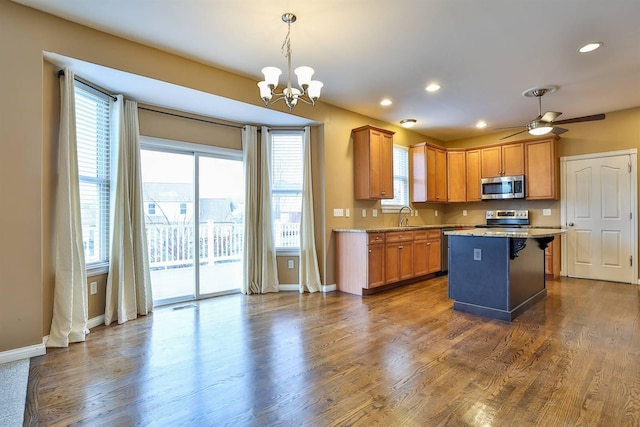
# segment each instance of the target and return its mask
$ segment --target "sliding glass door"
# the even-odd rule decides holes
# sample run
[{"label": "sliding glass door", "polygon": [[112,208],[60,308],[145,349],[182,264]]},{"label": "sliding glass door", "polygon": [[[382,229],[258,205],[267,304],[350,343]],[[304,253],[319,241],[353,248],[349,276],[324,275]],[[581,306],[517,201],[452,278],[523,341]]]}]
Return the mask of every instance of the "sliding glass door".
[{"label": "sliding glass door", "polygon": [[239,291],[242,279],[244,192],[242,158],[238,155],[216,155],[204,151],[180,150],[180,144],[173,144],[170,148],[144,145],[145,149],[141,150],[144,207],[154,304],[158,305]]}]

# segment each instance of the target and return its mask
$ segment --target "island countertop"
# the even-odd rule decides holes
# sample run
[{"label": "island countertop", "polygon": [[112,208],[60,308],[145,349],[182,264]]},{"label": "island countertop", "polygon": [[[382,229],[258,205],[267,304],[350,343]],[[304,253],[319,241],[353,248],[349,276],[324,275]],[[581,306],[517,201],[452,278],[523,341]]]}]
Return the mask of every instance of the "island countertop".
[{"label": "island countertop", "polygon": [[519,238],[539,238],[552,237],[564,234],[568,230],[559,228],[506,228],[477,228],[458,230],[445,231],[445,235],[456,236],[491,237],[502,238],[506,237]]}]

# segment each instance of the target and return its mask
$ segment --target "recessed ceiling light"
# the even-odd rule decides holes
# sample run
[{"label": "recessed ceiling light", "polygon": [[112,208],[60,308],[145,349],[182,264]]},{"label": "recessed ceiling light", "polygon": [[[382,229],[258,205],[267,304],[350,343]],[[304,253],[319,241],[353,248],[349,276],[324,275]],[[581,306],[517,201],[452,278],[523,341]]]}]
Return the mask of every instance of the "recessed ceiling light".
[{"label": "recessed ceiling light", "polygon": [[384,106],[388,106],[392,104],[392,101],[390,99],[386,98],[380,101],[380,105]]},{"label": "recessed ceiling light", "polygon": [[403,119],[405,120],[401,120],[400,123],[403,127],[408,128],[410,128],[414,126],[417,122],[417,120],[415,119]]},{"label": "recessed ceiling light", "polygon": [[441,86],[435,83],[431,83],[433,84],[429,84],[425,89],[429,92],[437,92],[441,87]]},{"label": "recessed ceiling light", "polygon": [[586,44],[577,50],[581,53],[586,53],[591,52],[601,47],[604,44],[601,42],[593,42]]},{"label": "recessed ceiling light", "polygon": [[488,123],[482,120],[479,120],[475,125],[475,127],[480,129],[484,128],[488,126]]}]

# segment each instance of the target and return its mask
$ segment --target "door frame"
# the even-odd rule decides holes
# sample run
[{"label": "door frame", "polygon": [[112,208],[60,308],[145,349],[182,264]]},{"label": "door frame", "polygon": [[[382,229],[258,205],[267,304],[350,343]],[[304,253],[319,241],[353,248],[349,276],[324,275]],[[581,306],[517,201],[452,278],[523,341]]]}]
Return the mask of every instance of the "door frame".
[{"label": "door frame", "polygon": [[[632,282],[639,286],[638,277],[638,273],[640,262],[638,258],[638,187],[637,158],[637,149],[622,150],[560,157],[561,183],[560,199],[561,205],[561,225],[563,228],[567,227],[567,200],[566,196],[567,182],[567,161],[598,159],[609,157],[624,156],[629,156],[630,160],[630,189],[631,195],[630,206],[632,218],[631,225],[632,253],[633,259]],[[568,246],[566,241],[567,237],[563,234],[561,249],[561,276],[567,276]]]}]

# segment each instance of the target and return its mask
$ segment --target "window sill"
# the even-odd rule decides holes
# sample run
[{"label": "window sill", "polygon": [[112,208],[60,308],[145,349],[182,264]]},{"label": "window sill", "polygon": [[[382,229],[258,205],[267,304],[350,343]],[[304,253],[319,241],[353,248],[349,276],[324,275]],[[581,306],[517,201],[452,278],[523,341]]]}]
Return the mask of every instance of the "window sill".
[{"label": "window sill", "polygon": [[398,214],[401,208],[406,207],[407,206],[403,205],[381,205],[381,213],[386,214]]},{"label": "window sill", "polygon": [[108,274],[109,270],[109,264],[107,263],[97,263],[89,265],[86,268],[87,277],[92,277],[105,274]]},{"label": "window sill", "polygon": [[279,248],[281,249],[276,249],[276,256],[282,256],[280,257],[291,256],[295,256],[299,257],[300,253],[300,252],[299,248]]}]

